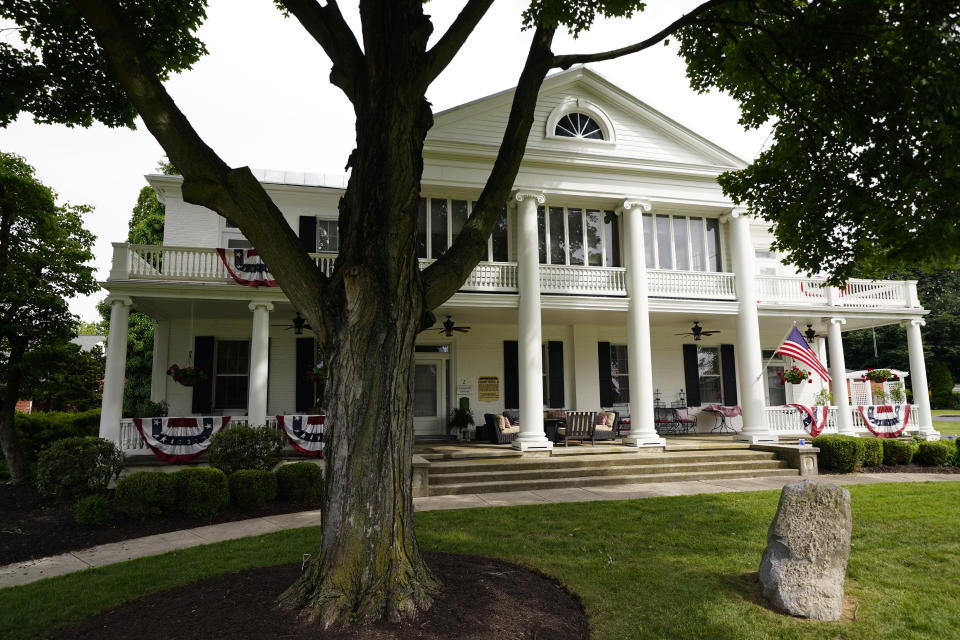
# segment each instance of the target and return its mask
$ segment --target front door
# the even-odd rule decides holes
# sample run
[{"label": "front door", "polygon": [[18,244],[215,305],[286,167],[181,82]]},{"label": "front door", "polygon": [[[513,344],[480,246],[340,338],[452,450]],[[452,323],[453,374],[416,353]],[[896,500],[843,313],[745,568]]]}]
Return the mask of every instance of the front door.
[{"label": "front door", "polygon": [[446,373],[447,361],[439,358],[417,358],[414,370],[414,417],[415,435],[443,435],[447,434],[446,425]]}]

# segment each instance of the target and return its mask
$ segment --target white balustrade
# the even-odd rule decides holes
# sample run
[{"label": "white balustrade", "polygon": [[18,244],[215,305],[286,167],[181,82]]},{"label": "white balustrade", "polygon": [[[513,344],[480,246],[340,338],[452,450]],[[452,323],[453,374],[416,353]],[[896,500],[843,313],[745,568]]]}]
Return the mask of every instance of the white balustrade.
[{"label": "white balustrade", "polygon": [[[767,406],[766,411],[766,419],[771,431],[780,435],[793,435],[802,436],[809,433],[803,424],[801,412],[792,406]],[[863,435],[871,435],[864,422],[857,407],[850,407],[854,430]],[[836,416],[836,407],[830,407],[827,421],[822,434],[836,434],[838,430]],[[917,412],[915,406],[911,405],[907,426],[907,431],[915,431],[918,427]]]},{"label": "white balustrade", "polygon": [[[132,418],[125,418],[121,420],[120,441],[118,444],[124,454],[147,452],[148,448],[135,425]],[[229,429],[241,425],[247,425],[247,416],[230,416],[230,420],[225,429]],[[267,428],[276,429],[280,429],[275,416],[267,416]],[[150,418],[143,418],[145,425],[149,425]]]},{"label": "white balustrade", "polygon": [[[761,303],[810,307],[837,306],[856,308],[907,308],[918,305],[913,282],[852,280],[842,289],[831,291],[823,278],[792,276],[757,276],[757,293]],[[111,278],[119,280],[233,282],[215,249],[205,248],[150,246],[116,243]],[[591,267],[541,264],[539,268],[542,293],[593,296],[626,296],[625,269],[618,267]],[[737,300],[733,273],[659,270],[647,270],[648,288],[650,297],[701,300]],[[480,262],[461,287],[461,291],[514,293],[518,290],[516,262]],[[328,276],[332,274],[337,253],[310,254],[315,264]],[[423,269],[434,261],[421,258],[419,266]]]}]

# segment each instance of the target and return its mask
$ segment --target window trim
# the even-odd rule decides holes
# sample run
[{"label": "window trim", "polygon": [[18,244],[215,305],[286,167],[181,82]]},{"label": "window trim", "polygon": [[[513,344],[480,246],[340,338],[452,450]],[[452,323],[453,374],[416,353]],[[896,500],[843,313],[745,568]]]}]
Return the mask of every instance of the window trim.
[{"label": "window trim", "polygon": [[[425,212],[425,228],[417,230],[418,235],[425,234],[424,247],[425,256],[419,256],[424,259],[437,260],[449,247],[453,241],[453,202],[466,202],[467,210],[467,220],[473,213],[473,208],[477,201],[467,197],[455,197],[421,196],[420,200],[423,204]],[[432,223],[432,203],[434,201],[446,201],[446,245],[438,254],[433,251]],[[505,235],[505,240],[507,251],[507,261],[498,261],[494,259],[493,232],[488,236],[486,255],[482,261],[502,264],[511,262],[511,230],[508,209],[505,204],[502,209],[502,215],[506,218]]]},{"label": "window trim", "polygon": [[[215,411],[240,410],[249,411],[249,386],[251,362],[251,340],[240,338],[216,338],[214,342],[213,365],[211,396],[211,408]],[[247,347],[247,373],[243,374],[227,373],[219,373],[219,353],[221,342],[238,342],[245,343]],[[241,377],[245,378],[247,383],[246,402],[246,406],[218,406],[217,390],[218,382],[220,377]]]},{"label": "window trim", "polygon": [[[556,107],[552,110],[546,121],[545,138],[551,140],[562,141],[566,143],[573,142],[605,146],[612,146],[616,144],[615,130],[609,117],[596,105],[588,100],[571,96],[566,98]],[[555,135],[556,127],[560,119],[569,114],[576,112],[582,113],[593,119],[601,129],[603,140],[562,136]]]},{"label": "window trim", "polygon": [[[317,248],[317,253],[328,253],[339,254],[339,241],[340,237],[339,230],[339,221],[338,219],[316,216],[316,221],[315,240]],[[319,250],[320,242],[321,224],[329,224],[332,223],[337,227],[337,249],[333,251],[327,250],[323,251]]]},{"label": "window trim", "polygon": [[[703,214],[660,212],[643,213],[643,231],[645,246],[648,230],[651,241],[651,252],[649,256],[645,256],[647,262],[653,265],[646,268],[656,270],[701,273],[724,273],[726,250],[722,228],[718,223],[717,240],[717,247],[719,254],[719,271],[712,268],[718,265],[710,260],[710,255],[708,250],[710,233],[707,228],[707,222],[711,217]],[[677,269],[676,246],[676,237],[674,231],[674,223],[676,219],[685,220],[688,269]],[[668,228],[669,260],[672,267],[660,267],[660,249],[657,235],[658,227],[657,217],[665,217],[668,221]],[[693,268],[695,261],[694,245],[691,221],[694,217],[702,221],[703,229],[702,255],[704,264],[707,268],[703,271]]]},{"label": "window trim", "polygon": [[[723,356],[722,350],[720,345],[696,345],[698,358],[698,368],[697,373],[700,401],[700,406],[707,404],[724,404]],[[707,401],[704,397],[702,381],[704,377],[699,370],[699,355],[701,350],[708,350],[715,351],[717,355],[717,374],[710,374],[709,377],[716,377],[718,382],[718,387],[719,399]]]},{"label": "window trim", "polygon": [[[553,205],[548,202],[537,207],[537,214],[538,218],[542,215],[544,219],[544,233],[545,261],[538,264],[546,265],[571,266],[571,257],[569,237],[569,216],[571,209],[580,211],[581,229],[581,245],[584,255],[584,264],[572,266],[591,268],[606,268],[611,267],[608,258],[612,257],[613,251],[608,248],[608,242],[606,230],[607,214],[616,212],[600,206],[566,205]],[[550,219],[550,208],[562,210],[562,236],[564,244],[564,262],[554,263],[551,258],[551,245],[552,231]],[[589,236],[587,220],[587,212],[599,212],[601,221],[600,230],[600,245],[601,265],[589,265]],[[621,265],[617,268],[623,267],[623,258],[622,247],[617,247],[617,254],[620,258]],[[612,224],[619,224],[621,217],[614,214]],[[618,241],[623,237],[618,227],[616,235]]]}]

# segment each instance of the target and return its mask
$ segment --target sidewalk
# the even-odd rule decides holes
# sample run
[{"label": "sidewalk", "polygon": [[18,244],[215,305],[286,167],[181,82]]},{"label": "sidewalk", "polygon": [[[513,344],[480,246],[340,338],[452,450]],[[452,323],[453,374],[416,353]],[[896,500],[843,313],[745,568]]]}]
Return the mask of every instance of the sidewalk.
[{"label": "sidewalk", "polygon": [[[320,511],[306,511],[213,525],[123,541],[50,557],[16,563],[0,567],[0,588],[26,584],[42,579],[179,549],[301,527],[320,525]],[[535,491],[435,496],[414,499],[415,510],[419,511],[606,500],[617,500],[713,493],[773,490],[802,478],[784,477],[756,478],[620,485],[607,487],[573,488]],[[882,474],[819,475],[816,480],[843,485],[869,484],[888,482],[960,482],[960,476],[951,474],[896,473]]]}]

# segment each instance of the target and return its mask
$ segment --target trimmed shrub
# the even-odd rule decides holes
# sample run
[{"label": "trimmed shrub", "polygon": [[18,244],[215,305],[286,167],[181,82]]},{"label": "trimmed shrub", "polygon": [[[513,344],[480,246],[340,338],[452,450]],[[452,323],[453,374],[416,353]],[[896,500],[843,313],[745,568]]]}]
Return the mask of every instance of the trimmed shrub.
[{"label": "trimmed shrub", "polygon": [[322,494],[323,488],[323,470],[317,465],[303,461],[281,466],[276,472],[278,484],[279,497],[283,500],[294,502],[310,502],[318,500]]},{"label": "trimmed shrub", "polygon": [[68,412],[35,412],[30,414],[16,413],[14,421],[19,444],[28,460],[33,461],[38,460],[40,452],[50,446],[53,442],[71,437],[97,436],[99,432],[100,409],[95,409],[76,413]]},{"label": "trimmed shrub", "polygon": [[883,448],[882,439],[871,437],[865,437],[861,439],[862,450],[859,462],[859,466],[864,467],[873,467],[878,466],[882,463],[883,457]]},{"label": "trimmed shrub", "polygon": [[821,468],[832,470],[841,473],[848,473],[853,471],[857,468],[862,457],[863,446],[860,438],[831,434],[818,436],[812,440],[812,444],[820,449],[818,456],[818,461]]},{"label": "trimmed shrub", "polygon": [[908,442],[888,438],[882,441],[883,453],[883,463],[886,465],[904,465],[909,464],[913,457],[913,446]]},{"label": "trimmed shrub", "polygon": [[109,514],[109,502],[105,496],[101,494],[92,494],[79,499],[75,504],[73,513],[75,521],[79,524],[89,526],[98,526],[104,524]]},{"label": "trimmed shrub", "polygon": [[275,500],[277,495],[277,475],[270,471],[256,470],[239,470],[230,475],[229,481],[231,501],[238,507],[258,509]]},{"label": "trimmed shrub", "polygon": [[71,498],[105,491],[109,482],[118,476],[123,466],[123,457],[121,451],[111,442],[97,437],[74,437],[57,441],[41,453],[38,463],[38,487],[42,493],[55,498]]},{"label": "trimmed shrub", "polygon": [[229,492],[227,476],[220,469],[198,467],[185,469],[170,474],[175,500],[174,511],[187,516],[200,517],[211,517],[225,508],[229,502]]},{"label": "trimmed shrub", "polygon": [[220,432],[213,436],[207,453],[209,464],[228,475],[243,469],[271,470],[279,463],[285,439],[280,431],[263,427],[238,426]]},{"label": "trimmed shrub", "polygon": [[117,485],[114,497],[114,506],[117,512],[133,518],[141,519],[146,517],[163,515],[172,511],[175,501],[173,481],[170,474],[162,472],[145,472],[141,471],[122,478]]},{"label": "trimmed shrub", "polygon": [[949,464],[953,461],[956,451],[956,447],[950,443],[945,441],[934,441],[930,442],[920,442],[913,460],[921,466],[945,466]]}]

